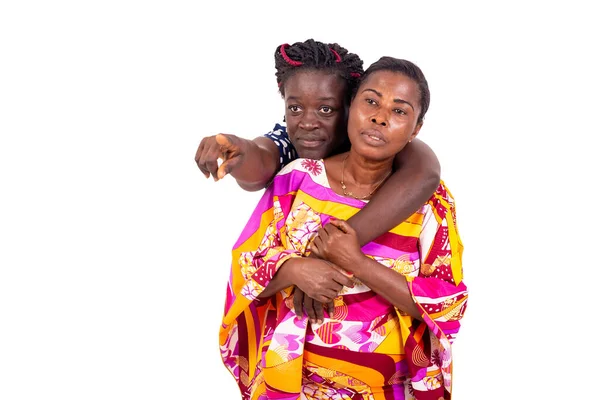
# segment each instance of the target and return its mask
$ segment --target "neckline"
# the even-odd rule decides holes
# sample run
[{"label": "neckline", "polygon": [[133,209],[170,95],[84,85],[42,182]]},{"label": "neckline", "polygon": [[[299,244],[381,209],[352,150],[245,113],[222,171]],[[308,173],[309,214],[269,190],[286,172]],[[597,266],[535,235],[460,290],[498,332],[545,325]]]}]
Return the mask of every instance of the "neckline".
[{"label": "neckline", "polygon": [[342,194],[335,192],[331,186],[327,173],[327,169],[325,165],[324,159],[316,160],[321,163],[323,170],[324,178],[322,183],[324,187],[325,187],[333,194],[337,197],[351,203],[356,203],[356,202],[364,204],[368,204],[370,200],[362,200],[351,197],[346,196]]}]

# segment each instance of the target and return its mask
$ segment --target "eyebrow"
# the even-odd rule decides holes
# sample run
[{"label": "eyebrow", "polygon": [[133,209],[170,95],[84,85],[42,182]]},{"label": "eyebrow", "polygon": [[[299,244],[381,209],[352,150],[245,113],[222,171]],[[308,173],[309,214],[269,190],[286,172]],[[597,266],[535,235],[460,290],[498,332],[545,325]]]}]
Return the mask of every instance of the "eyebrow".
[{"label": "eyebrow", "polygon": [[[319,101],[338,101],[338,99],[334,97],[321,97],[316,99]],[[288,99],[294,100],[298,100],[299,97],[295,96],[289,96]]]},{"label": "eyebrow", "polygon": [[[409,105],[413,110],[414,112],[414,108],[413,105],[409,102],[405,100],[398,98],[393,99],[394,103],[401,103]],[[383,97],[383,95],[379,92],[374,89],[368,88],[363,90],[363,93],[368,91],[370,92],[374,92],[379,98]]]}]

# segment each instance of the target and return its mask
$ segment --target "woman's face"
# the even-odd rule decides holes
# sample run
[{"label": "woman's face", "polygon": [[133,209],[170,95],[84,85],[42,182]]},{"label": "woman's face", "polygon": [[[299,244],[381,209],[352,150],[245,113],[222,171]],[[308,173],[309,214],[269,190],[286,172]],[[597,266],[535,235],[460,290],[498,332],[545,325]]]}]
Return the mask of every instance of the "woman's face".
[{"label": "woman's face", "polygon": [[287,80],[284,87],[285,115],[288,134],[300,157],[305,158],[320,159],[327,156],[344,140],[346,132],[344,96],[346,87],[343,79],[332,73],[320,71],[299,71]]},{"label": "woman's face", "polygon": [[348,123],[348,135],[352,145],[352,149],[362,156],[374,160],[383,160],[395,156],[408,142],[418,134],[422,124],[417,124],[417,119],[421,111],[419,90],[415,81],[398,72],[386,71],[379,71],[371,74],[362,82],[350,107]]}]

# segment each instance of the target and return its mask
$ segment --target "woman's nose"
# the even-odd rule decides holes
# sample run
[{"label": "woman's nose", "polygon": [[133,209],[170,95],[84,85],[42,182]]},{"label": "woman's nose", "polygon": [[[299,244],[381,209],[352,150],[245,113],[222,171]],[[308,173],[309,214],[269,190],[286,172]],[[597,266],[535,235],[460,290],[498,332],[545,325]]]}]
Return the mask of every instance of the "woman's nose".
[{"label": "woman's nose", "polygon": [[375,123],[375,124],[383,126],[387,126],[387,124],[385,120],[383,118],[379,117],[373,117],[371,120],[371,122]]},{"label": "woman's nose", "polygon": [[313,116],[307,115],[301,119],[301,120],[299,124],[300,128],[304,130],[311,130],[316,129],[317,125],[317,120]]}]

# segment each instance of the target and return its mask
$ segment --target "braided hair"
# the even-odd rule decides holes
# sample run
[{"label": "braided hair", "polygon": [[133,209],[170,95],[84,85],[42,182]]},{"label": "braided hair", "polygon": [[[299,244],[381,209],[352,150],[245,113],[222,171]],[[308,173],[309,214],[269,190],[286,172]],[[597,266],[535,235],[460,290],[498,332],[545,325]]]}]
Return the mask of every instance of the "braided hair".
[{"label": "braided hair", "polygon": [[275,51],[275,64],[277,81],[281,95],[284,96],[284,86],[286,81],[297,72],[303,70],[310,70],[329,71],[333,74],[336,74],[346,82],[346,90],[345,103],[349,104],[352,94],[356,89],[364,71],[363,68],[363,62],[356,54],[347,52],[348,50],[336,43],[328,44],[316,41],[312,39],[309,39],[304,42],[297,42],[291,45],[287,44],[283,44],[277,47]]}]

